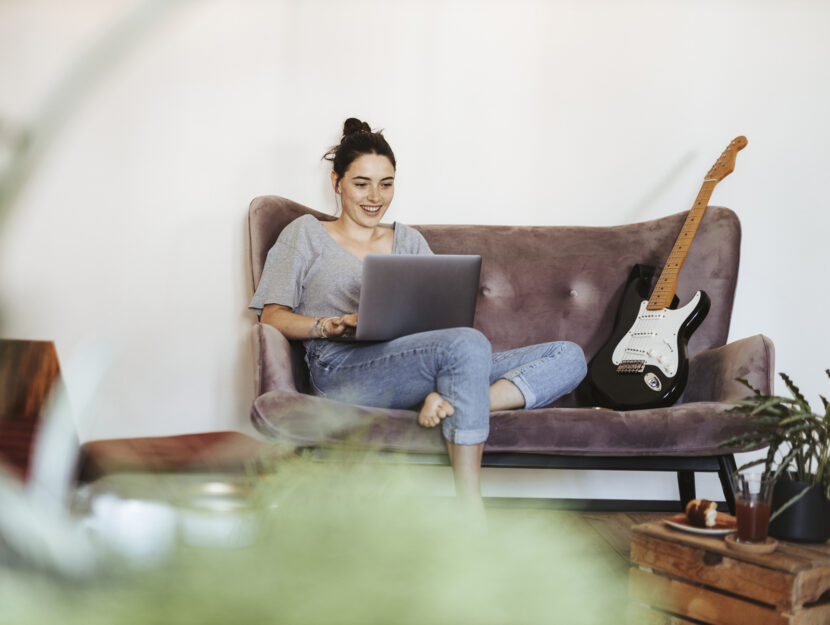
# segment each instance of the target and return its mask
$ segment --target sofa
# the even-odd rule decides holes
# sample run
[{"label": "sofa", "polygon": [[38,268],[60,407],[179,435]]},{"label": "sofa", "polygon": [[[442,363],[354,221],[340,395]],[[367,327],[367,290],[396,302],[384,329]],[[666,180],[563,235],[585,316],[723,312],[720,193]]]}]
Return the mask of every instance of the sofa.
[{"label": "sofa", "polygon": [[[623,411],[596,408],[583,387],[541,409],[492,412],[490,434],[484,449],[483,466],[668,471],[677,472],[680,507],[695,496],[695,472],[718,472],[728,508],[735,510],[729,475],[735,468],[734,450],[717,445],[747,428],[744,416],[726,413],[732,402],[748,392],[735,378],[744,378],[766,393],[773,388],[774,347],[770,339],[760,334],[727,343],[739,264],[741,231],[738,216],[726,207],[708,207],[678,279],[677,294],[682,306],[699,289],[711,297],[711,311],[688,341],[689,379],[681,398],[672,406]],[[570,340],[580,345],[589,360],[610,337],[625,282],[633,264],[661,267],[687,216],[685,212],[639,223],[612,227],[436,225],[415,225],[436,253],[480,254],[483,260],[474,326],[488,337],[495,351],[551,340]],[[410,459],[445,454],[440,428],[425,429],[417,425],[416,412],[349,405],[311,395],[301,343],[288,340],[274,327],[255,322],[253,326],[256,396],[250,413],[254,426],[266,437],[296,447],[324,452],[346,442],[388,455],[403,454]],[[252,288],[258,284],[268,250],[288,223],[307,212],[322,220],[334,218],[280,196],[256,197],[248,207]]]}]

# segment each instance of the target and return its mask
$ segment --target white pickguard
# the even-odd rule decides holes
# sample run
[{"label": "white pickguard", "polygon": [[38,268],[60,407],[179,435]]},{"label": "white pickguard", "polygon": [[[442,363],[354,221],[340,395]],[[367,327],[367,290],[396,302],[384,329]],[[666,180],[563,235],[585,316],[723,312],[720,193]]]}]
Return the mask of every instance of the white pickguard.
[{"label": "white pickguard", "polygon": [[660,369],[668,377],[672,377],[677,373],[679,364],[678,343],[678,334],[681,327],[697,306],[702,296],[699,290],[688,304],[681,308],[675,309],[647,310],[648,301],[643,299],[635,322],[613,351],[612,362],[617,365],[624,361],[644,361],[644,365],[652,365]]}]

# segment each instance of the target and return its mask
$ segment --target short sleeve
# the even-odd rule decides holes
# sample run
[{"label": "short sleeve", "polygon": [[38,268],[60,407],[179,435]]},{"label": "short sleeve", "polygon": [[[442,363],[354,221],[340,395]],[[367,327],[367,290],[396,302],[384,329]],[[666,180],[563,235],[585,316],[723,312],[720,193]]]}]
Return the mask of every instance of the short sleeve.
[{"label": "short sleeve", "polygon": [[280,236],[278,240],[268,252],[260,281],[248,308],[259,315],[267,304],[276,304],[286,306],[294,310],[300,302],[302,295],[302,286],[308,265],[307,258],[298,249],[295,245],[297,232],[288,226]]},{"label": "short sleeve", "polygon": [[433,253],[426,240],[421,233],[413,229],[413,231],[417,236],[416,241],[416,245],[417,251],[414,253],[418,254],[431,255]]},{"label": "short sleeve", "polygon": [[394,253],[405,254],[411,254],[432,255],[433,253],[426,240],[421,233],[413,228],[396,222],[396,229],[400,229],[400,235],[399,242]]}]

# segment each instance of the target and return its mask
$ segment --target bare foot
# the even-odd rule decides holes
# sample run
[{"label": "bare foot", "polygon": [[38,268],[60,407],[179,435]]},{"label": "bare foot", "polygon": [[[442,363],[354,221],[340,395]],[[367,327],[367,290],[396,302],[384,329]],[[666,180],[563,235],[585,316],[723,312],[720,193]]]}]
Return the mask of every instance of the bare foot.
[{"label": "bare foot", "polygon": [[418,416],[418,422],[421,426],[428,427],[433,427],[439,424],[445,418],[454,414],[454,407],[436,392],[431,392],[425,399]]}]

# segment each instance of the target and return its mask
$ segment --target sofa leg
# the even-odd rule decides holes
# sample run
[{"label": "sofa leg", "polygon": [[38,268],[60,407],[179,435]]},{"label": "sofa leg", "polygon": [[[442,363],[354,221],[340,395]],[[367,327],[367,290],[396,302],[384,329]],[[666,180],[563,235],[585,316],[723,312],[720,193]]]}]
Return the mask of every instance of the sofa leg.
[{"label": "sofa leg", "polygon": [[734,490],[732,482],[732,474],[737,471],[737,467],[733,454],[719,456],[718,460],[720,468],[718,473],[723,491],[726,503],[729,510],[730,514],[735,514],[735,501]]},{"label": "sofa leg", "polygon": [[695,479],[695,475],[693,471],[685,470],[677,471],[677,481],[679,490],[681,511],[685,511],[686,506],[688,502],[696,498]]}]

